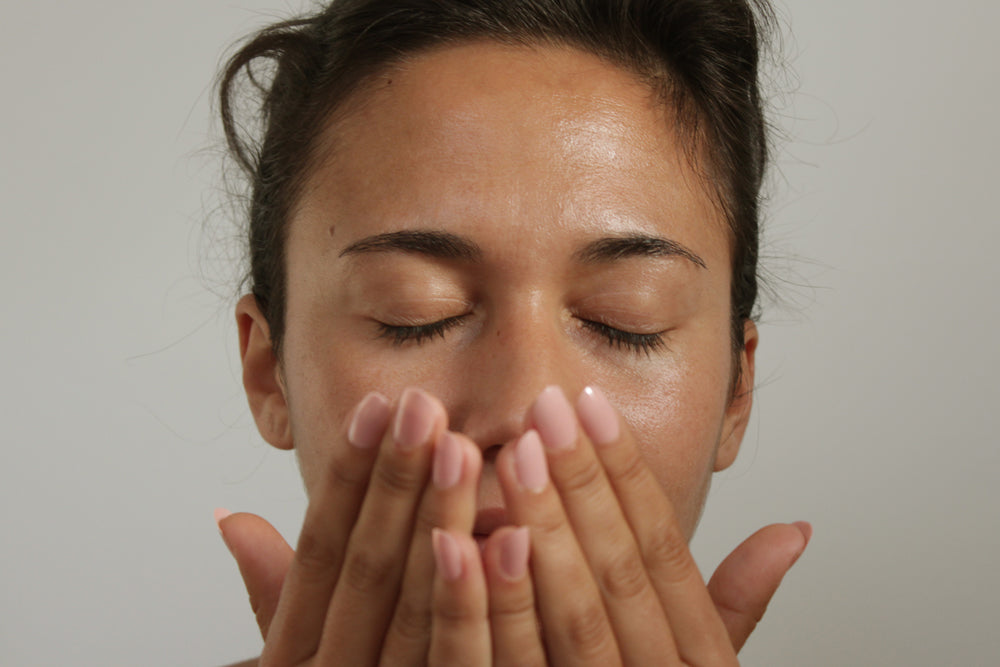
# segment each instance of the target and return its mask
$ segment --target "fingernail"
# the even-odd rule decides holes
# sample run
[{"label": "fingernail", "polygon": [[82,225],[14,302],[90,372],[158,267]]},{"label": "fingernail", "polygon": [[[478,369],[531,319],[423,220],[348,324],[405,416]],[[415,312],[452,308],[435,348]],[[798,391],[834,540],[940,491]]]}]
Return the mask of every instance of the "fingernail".
[{"label": "fingernail", "polygon": [[217,526],[221,532],[221,521],[223,520],[233,513],[227,509],[223,508],[216,508],[213,513],[214,518]]},{"label": "fingernail", "polygon": [[793,525],[800,530],[804,538],[804,542],[800,550],[795,555],[791,562],[790,567],[794,565],[801,557],[808,546],[813,533],[812,527],[810,523],[803,521],[793,522]]},{"label": "fingernail", "polygon": [[548,473],[547,464],[541,441],[537,432],[529,429],[519,440],[516,446],[514,460],[517,478],[521,486],[530,491],[537,493],[542,491],[548,483]]},{"label": "fingernail", "polygon": [[221,522],[233,513],[224,508],[216,508],[213,513],[214,518],[217,526],[218,531],[224,543],[231,554],[235,556],[227,538],[221,527]]},{"label": "fingernail", "polygon": [[438,440],[435,449],[435,455],[432,474],[434,483],[440,490],[448,489],[456,485],[461,478],[463,453],[462,443],[453,433],[445,431]]},{"label": "fingernail", "polygon": [[799,521],[793,523],[802,533],[805,538],[805,545],[803,546],[808,546],[809,542],[811,539],[813,533],[813,529],[810,523],[803,521]]},{"label": "fingernail", "polygon": [[601,390],[595,387],[587,386],[577,399],[577,409],[584,428],[591,440],[596,444],[604,445],[613,443],[619,438],[620,428],[617,414]]},{"label": "fingernail", "polygon": [[434,420],[437,403],[428,395],[419,389],[409,388],[403,392],[394,425],[393,436],[397,446],[402,450],[411,450],[424,443],[430,438],[434,425]]},{"label": "fingernail", "polygon": [[458,580],[463,573],[461,552],[458,544],[453,537],[443,530],[436,528],[432,530],[432,545],[438,570],[446,581],[451,582]]},{"label": "fingernail", "polygon": [[567,450],[575,446],[577,438],[576,416],[573,410],[561,389],[556,386],[548,386],[538,397],[532,407],[532,421],[546,446],[558,450]]},{"label": "fingernail", "polygon": [[509,581],[518,581],[526,574],[529,555],[529,533],[527,527],[522,527],[506,533],[502,536],[499,548],[499,565],[502,576]]},{"label": "fingernail", "polygon": [[351,421],[348,431],[348,440],[351,445],[360,449],[369,449],[375,447],[381,439],[389,419],[390,413],[389,401],[383,396],[373,392],[365,396],[356,409]]}]

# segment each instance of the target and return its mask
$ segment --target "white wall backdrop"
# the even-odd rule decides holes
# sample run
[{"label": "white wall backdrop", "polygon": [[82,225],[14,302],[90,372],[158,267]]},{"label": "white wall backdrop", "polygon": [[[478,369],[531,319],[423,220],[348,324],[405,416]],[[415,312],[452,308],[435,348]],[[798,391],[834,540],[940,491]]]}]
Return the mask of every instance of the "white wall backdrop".
[{"label": "white wall backdrop", "polygon": [[[261,513],[294,539],[305,503],[293,458],[267,448],[256,435],[240,389],[229,303],[208,288],[232,291],[213,256],[227,253],[224,242],[205,247],[203,226],[230,233],[213,215],[219,182],[208,91],[223,50],[242,34],[295,8],[276,0],[8,3],[0,11],[0,283],[4,288],[0,341],[4,445],[0,455],[0,663],[7,665],[216,665],[255,654],[260,644],[237,573],[210,517],[215,506]],[[744,536],[771,521],[809,519],[817,533],[741,657],[747,666],[1000,665],[1000,574],[997,403],[1000,399],[998,220],[1000,69],[995,37],[1000,5],[989,0],[784,1],[780,8],[791,31],[784,48],[793,70],[776,120],[791,138],[781,149],[768,237],[774,288],[792,304],[764,314],[756,417],[737,465],[718,478],[694,547],[706,573]]]}]

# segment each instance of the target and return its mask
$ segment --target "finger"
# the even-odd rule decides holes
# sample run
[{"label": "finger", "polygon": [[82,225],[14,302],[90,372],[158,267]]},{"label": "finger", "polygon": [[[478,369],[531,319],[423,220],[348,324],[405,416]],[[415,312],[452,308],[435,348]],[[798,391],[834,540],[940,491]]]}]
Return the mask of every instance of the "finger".
[{"label": "finger", "polygon": [[456,533],[470,534],[475,521],[477,487],[483,460],[479,448],[465,436],[445,431],[435,443],[432,470],[433,484],[426,488],[418,512],[398,602],[383,645],[381,664],[390,666],[425,665],[430,642],[432,592],[435,570],[435,563],[431,540],[432,529],[439,528]]},{"label": "finger", "polygon": [[232,514],[225,510],[216,510],[218,528],[223,539],[237,563],[249,596],[250,603],[262,636],[266,637],[280,597],[284,579],[294,556],[293,550],[273,526],[259,516],[245,513]]},{"label": "finger", "polygon": [[615,410],[599,390],[589,387],[577,399],[577,414],[601,461],[638,544],[644,562],[672,630],[679,655],[684,664],[736,665],[736,658],[725,627],[716,610],[676,518],[672,504],[642,457],[630,432],[623,427]]},{"label": "finger", "polygon": [[428,665],[484,667],[490,664],[490,643],[486,588],[478,548],[469,533],[459,533],[434,529],[432,540],[436,566],[432,610],[433,618]]},{"label": "finger", "polygon": [[312,494],[297,546],[267,638],[262,657],[263,664],[298,664],[314,654],[318,648],[328,607],[340,573],[346,546],[367,486],[378,445],[387,427],[391,413],[388,399],[372,392],[360,402],[348,422],[346,438],[348,444],[337,444],[332,447],[332,457],[325,472],[325,477]]},{"label": "finger", "polygon": [[639,665],[668,663],[678,656],[662,605],[649,577],[636,541],[602,466],[586,434],[578,428],[577,415],[559,387],[552,386],[544,390],[532,406],[529,415],[544,444],[551,477],[561,499],[573,531],[598,585],[624,662]]},{"label": "finger", "polygon": [[803,553],[811,537],[812,529],[809,523],[800,522],[793,524],[776,524],[760,529],[736,548],[717,568],[708,585],[708,590],[729,634],[734,650],[739,651],[765,613],[768,604],[787,572]]},{"label": "finger", "polygon": [[375,664],[397,601],[402,576],[412,536],[417,508],[428,478],[434,442],[447,427],[447,416],[440,402],[425,392],[413,388],[403,391],[391,431],[384,437],[356,523],[351,533],[339,578],[329,607],[317,656],[318,664],[331,664],[350,655],[353,665]]},{"label": "finger", "polygon": [[535,596],[542,626],[546,652],[555,665],[621,665],[617,646],[599,590],[566,516],[559,495],[551,483],[542,443],[536,431],[530,429],[512,446],[503,447],[497,459],[497,471],[509,516],[513,523],[528,526],[531,539],[531,570]]},{"label": "finger", "polygon": [[483,548],[482,557],[489,595],[489,612],[493,663],[494,667],[540,667],[546,665],[546,658],[539,627],[531,581],[528,570],[530,550],[530,539],[528,527],[502,527],[489,536]]}]

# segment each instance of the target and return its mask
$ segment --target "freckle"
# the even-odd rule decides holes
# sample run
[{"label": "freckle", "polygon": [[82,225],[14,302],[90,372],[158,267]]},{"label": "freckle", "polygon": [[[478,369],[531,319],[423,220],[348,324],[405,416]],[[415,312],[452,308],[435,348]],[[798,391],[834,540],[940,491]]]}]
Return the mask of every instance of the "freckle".
[{"label": "freckle", "polygon": [[330,226],[328,229],[328,234],[330,237],[334,237],[336,228],[335,225],[334,226]]}]

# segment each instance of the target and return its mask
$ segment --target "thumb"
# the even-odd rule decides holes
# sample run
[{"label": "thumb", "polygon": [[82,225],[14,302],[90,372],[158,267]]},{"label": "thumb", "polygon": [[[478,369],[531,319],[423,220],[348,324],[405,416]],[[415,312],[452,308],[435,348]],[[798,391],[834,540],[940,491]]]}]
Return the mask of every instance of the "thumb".
[{"label": "thumb", "polygon": [[236,561],[248,593],[252,609],[262,636],[266,639],[268,630],[277,608],[283,582],[294,555],[294,551],[271,524],[259,516],[247,513],[232,514],[222,509],[216,511],[216,519],[223,539]]},{"label": "thumb", "polygon": [[720,564],[708,584],[708,590],[727,629],[734,649],[738,652],[743,646],[764,614],[768,604],[781,582],[784,576],[804,551],[812,535],[812,528],[809,523],[799,522],[794,524],[774,524],[761,529],[743,542]]}]

